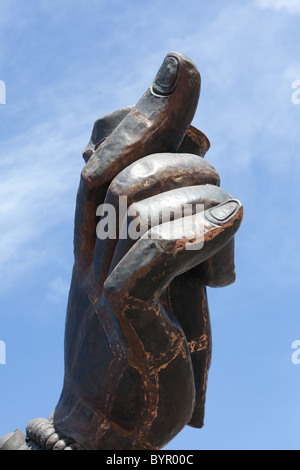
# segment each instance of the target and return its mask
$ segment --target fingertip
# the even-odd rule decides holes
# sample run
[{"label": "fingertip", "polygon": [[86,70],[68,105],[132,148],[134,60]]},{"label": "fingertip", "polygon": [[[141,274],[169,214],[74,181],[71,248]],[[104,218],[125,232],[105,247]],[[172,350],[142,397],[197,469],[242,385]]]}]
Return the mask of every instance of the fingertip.
[{"label": "fingertip", "polygon": [[204,214],[206,219],[216,225],[223,225],[237,218],[241,218],[243,214],[243,205],[239,200],[235,199],[231,199],[225,202],[205,211]]},{"label": "fingertip", "polygon": [[94,152],[93,151],[93,150],[89,148],[89,149],[84,150],[82,154],[83,158],[85,162],[86,164],[92,156]]},{"label": "fingertip", "polygon": [[150,87],[150,91],[152,95],[160,97],[167,97],[173,94],[182,84],[184,89],[193,89],[195,95],[200,94],[201,78],[200,73],[193,61],[183,54],[176,52],[171,52],[166,55],[162,64],[158,71],[154,80]]}]

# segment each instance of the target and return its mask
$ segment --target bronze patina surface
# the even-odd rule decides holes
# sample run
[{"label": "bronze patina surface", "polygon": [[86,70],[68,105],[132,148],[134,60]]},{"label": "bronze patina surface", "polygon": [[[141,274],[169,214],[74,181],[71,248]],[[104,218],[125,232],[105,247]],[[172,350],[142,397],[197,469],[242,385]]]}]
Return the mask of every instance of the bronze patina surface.
[{"label": "bronze patina surface", "polygon": [[[28,424],[25,437],[19,430],[2,438],[1,449],[48,450],[116,450],[161,449],[186,426],[203,427],[207,378],[211,357],[211,334],[206,286],[225,286],[234,281],[234,238],[242,219],[242,205],[220,186],[220,179],[216,169],[203,158],[210,147],[207,137],[191,124],[198,105],[201,80],[195,64],[182,54],[173,52],[167,55],[153,82],[137,104],[114,112],[96,121],[90,141],[83,153],[85,164],[81,175],[76,204],[74,238],[74,264],[65,324],[65,368],[63,388],[56,407],[48,419],[36,418]],[[128,228],[133,212],[137,213],[144,233],[139,239],[97,238],[97,208],[102,204],[112,204],[118,213],[120,196],[126,197],[128,214],[121,228]],[[186,217],[182,210],[187,205],[203,205],[203,211]],[[173,213],[172,219],[165,222],[158,218],[165,207]],[[195,243],[201,231],[203,243],[199,249],[186,248]],[[158,223],[149,223],[149,212],[156,214]],[[166,230],[172,228],[173,238],[165,237]],[[183,228],[182,217],[186,220]]]}]

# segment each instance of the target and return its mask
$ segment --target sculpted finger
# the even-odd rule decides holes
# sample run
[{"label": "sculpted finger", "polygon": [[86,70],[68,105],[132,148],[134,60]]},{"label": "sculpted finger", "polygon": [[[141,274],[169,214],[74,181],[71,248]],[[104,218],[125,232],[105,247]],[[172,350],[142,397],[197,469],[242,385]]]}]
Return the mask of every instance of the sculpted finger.
[{"label": "sculpted finger", "polygon": [[[213,166],[203,159],[191,154],[174,154],[167,153],[146,156],[126,168],[113,180],[108,189],[104,205],[99,207],[97,215],[103,216],[97,226],[97,238],[95,250],[94,265],[94,273],[97,284],[102,285],[107,275],[112,259],[117,242],[119,230],[119,219],[123,218],[129,205],[136,202],[154,195],[162,191],[167,191],[173,189],[205,184],[215,185],[219,185],[219,176]],[[110,236],[104,230],[109,221],[105,211],[114,211],[114,220],[117,220],[116,232]],[[125,200],[125,207],[120,210],[119,205],[120,199]],[[159,200],[163,207],[166,207],[162,195]],[[181,190],[183,195],[184,189]],[[197,197],[195,193],[193,197]]]},{"label": "sculpted finger", "polygon": [[110,268],[110,273],[136,242],[141,237],[152,228],[158,225],[203,211],[215,206],[232,198],[228,192],[218,186],[207,184],[200,186],[194,186],[178,188],[155,195],[131,204],[124,219],[119,238],[113,257]]},{"label": "sculpted finger", "polygon": [[129,204],[142,199],[152,196],[161,192],[177,188],[182,188],[187,186],[209,184],[219,186],[220,182],[220,178],[215,168],[207,161],[192,154],[164,153],[149,155],[135,162],[120,172],[110,185],[107,194],[106,202],[116,204],[119,197],[123,195],[127,197]]},{"label": "sculpted finger", "polygon": [[105,283],[105,289],[111,296],[114,292],[123,298],[131,297],[137,300],[153,303],[157,302],[163,292],[174,278],[198,265],[213,255],[229,242],[236,232],[241,224],[243,211],[242,204],[234,198],[226,202],[200,213],[187,217],[162,224],[150,229],[131,249],[122,259],[113,270]]},{"label": "sculpted finger", "polygon": [[[90,158],[99,147],[116,128],[129,112],[133,110],[134,106],[128,106],[115,111],[107,115],[102,117],[95,121],[91,138],[83,153],[83,157],[86,163],[87,163]],[[193,126],[191,125],[187,131],[180,145],[177,150],[177,153],[189,153],[204,157],[210,147],[210,143],[205,134]]]},{"label": "sculpted finger", "polygon": [[[87,164],[87,162],[93,153],[116,128],[129,112],[133,110],[134,106],[128,106],[119,109],[100,118],[95,121],[91,138],[83,153],[83,157]],[[204,157],[210,147],[210,143],[208,138],[202,131],[191,125],[187,131],[183,139],[177,150],[177,153],[192,153],[196,155]],[[85,155],[84,152],[90,150],[90,155]]]},{"label": "sculpted finger", "polygon": [[137,159],[158,152],[175,152],[182,141],[190,125],[197,107],[200,91],[200,75],[195,65],[191,60],[179,53],[170,53],[166,57],[154,81],[137,104],[127,115],[122,122],[100,146],[91,157],[82,172],[82,176],[88,186],[93,187],[105,184],[113,178],[123,169]]},{"label": "sculpted finger", "polygon": [[96,120],[94,124],[92,134],[89,142],[83,152],[83,157],[86,164],[94,152],[115,129],[125,117],[133,108],[133,106],[128,106],[115,111]]}]

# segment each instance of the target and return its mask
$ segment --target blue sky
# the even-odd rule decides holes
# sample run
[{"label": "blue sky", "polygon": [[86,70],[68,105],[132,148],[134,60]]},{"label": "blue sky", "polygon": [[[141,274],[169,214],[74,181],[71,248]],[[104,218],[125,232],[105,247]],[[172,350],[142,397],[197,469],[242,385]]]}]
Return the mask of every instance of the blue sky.
[{"label": "blue sky", "polygon": [[72,248],[74,206],[80,171],[83,166],[81,152],[89,140],[93,123],[98,117],[121,107],[136,103],[152,81],[165,55],[171,51],[178,51],[190,57],[196,64],[202,76],[202,87],[199,105],[193,124],[205,132],[212,143],[206,158],[221,174],[221,186],[244,203],[244,220],[236,239],[236,260],[237,282],[232,286],[208,291],[213,337],[213,358],[209,375],[205,427],[201,430],[186,427],[165,449],[298,449],[300,426],[300,366],[292,363],[292,343],[300,338],[299,282],[299,250],[300,106],[292,103],[292,83],[300,78],[299,32],[300,0],[191,1],[187,4],[178,0],[152,0],[145,2],[134,0],[39,0],[0,0],[0,79],[6,83],[6,104],[0,106],[0,339],[6,346],[6,364],[0,364],[0,436],[18,427],[23,430],[30,419],[40,416],[47,417],[55,406],[61,389],[63,374],[63,340],[65,312],[73,259]]}]

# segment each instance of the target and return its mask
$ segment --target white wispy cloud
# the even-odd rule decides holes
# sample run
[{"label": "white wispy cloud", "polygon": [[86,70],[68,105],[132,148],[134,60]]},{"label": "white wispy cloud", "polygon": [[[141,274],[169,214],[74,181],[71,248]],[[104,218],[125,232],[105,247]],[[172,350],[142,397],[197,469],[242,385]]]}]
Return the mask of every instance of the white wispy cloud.
[{"label": "white wispy cloud", "polygon": [[300,13],[300,1],[298,0],[257,0],[257,4],[259,8],[266,9],[270,9],[276,11],[285,11],[291,14],[295,14]]},{"label": "white wispy cloud", "polygon": [[[19,136],[19,138],[0,146],[0,152],[3,156],[0,165],[0,217],[2,229],[0,235],[0,285],[2,290],[9,285],[13,278],[16,282],[28,267],[32,270],[45,261],[45,252],[47,245],[42,243],[43,239],[47,240],[57,225],[64,223],[68,220],[72,223],[74,208],[74,202],[69,195],[75,195],[78,176],[75,165],[72,161],[76,149],[80,144],[80,139],[74,139],[71,145],[67,147],[65,142],[54,133],[47,132],[47,126],[42,125],[28,131],[27,136]],[[41,135],[47,135],[42,142],[36,143]]]}]

